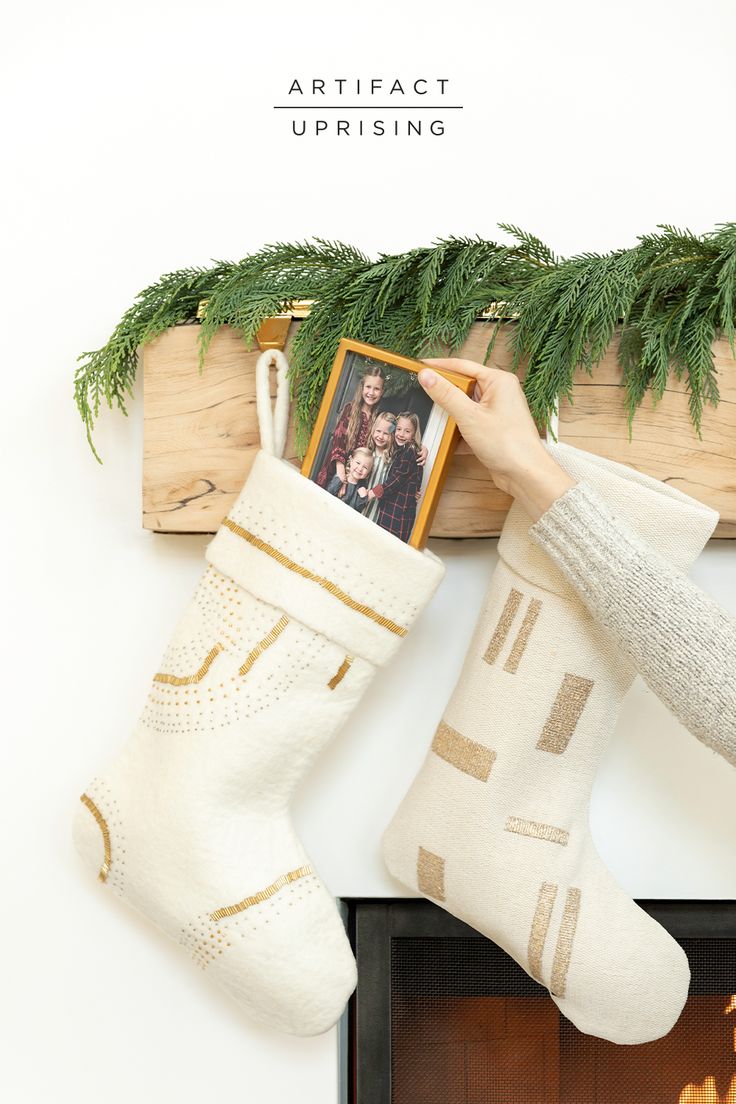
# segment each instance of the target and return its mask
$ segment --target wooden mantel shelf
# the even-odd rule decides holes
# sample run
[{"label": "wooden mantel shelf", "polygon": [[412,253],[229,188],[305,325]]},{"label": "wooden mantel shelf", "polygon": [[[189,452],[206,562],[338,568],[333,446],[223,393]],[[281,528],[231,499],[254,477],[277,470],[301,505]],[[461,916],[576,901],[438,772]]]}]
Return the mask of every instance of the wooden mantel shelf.
[{"label": "wooden mantel shelf", "polygon": [[[258,350],[249,352],[237,332],[225,326],[213,339],[202,374],[198,368],[198,325],[172,328],[143,348],[144,386],[143,527],[154,531],[172,533],[214,533],[243,485],[258,446],[254,375]],[[690,421],[686,384],[671,377],[665,395],[655,408],[648,394],[634,421],[633,440],[629,443],[615,344],[591,377],[580,371],[575,380],[573,405],[563,400],[559,420],[559,440],[625,464],[667,482],[718,510],[722,518],[714,536],[736,538],[736,363],[725,340],[715,346],[721,400],[717,409],[707,408],[703,418],[703,438],[699,440]],[[486,471],[461,442],[452,464],[433,524],[432,536],[455,538],[497,536],[501,528],[511,499],[496,488]],[[468,359],[483,360],[493,323],[477,322],[460,354]],[[509,370],[511,358],[505,333],[499,334],[491,364]],[[292,428],[286,454],[297,464]],[[291,323],[290,342],[300,322]]]}]

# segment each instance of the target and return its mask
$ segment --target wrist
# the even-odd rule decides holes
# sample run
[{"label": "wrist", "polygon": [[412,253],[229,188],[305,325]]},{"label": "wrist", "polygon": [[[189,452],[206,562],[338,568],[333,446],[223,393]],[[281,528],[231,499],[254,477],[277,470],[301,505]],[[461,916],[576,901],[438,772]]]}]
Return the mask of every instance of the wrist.
[{"label": "wrist", "polygon": [[560,496],[577,482],[543,449],[541,453],[532,457],[514,470],[509,476],[508,485],[508,493],[517,500],[535,522],[547,511]]}]

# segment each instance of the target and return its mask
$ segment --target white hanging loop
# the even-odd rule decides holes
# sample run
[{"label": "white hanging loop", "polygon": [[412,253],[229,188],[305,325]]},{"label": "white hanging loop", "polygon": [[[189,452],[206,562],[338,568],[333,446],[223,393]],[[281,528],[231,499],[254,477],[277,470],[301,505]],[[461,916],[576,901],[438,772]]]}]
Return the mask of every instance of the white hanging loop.
[{"label": "white hanging loop", "polygon": [[[264,450],[281,459],[285,450],[289,416],[289,402],[288,361],[281,351],[273,349],[264,351],[259,357],[256,364],[256,403],[260,434],[261,446]],[[270,393],[270,369],[276,367],[276,397],[272,407]]]}]

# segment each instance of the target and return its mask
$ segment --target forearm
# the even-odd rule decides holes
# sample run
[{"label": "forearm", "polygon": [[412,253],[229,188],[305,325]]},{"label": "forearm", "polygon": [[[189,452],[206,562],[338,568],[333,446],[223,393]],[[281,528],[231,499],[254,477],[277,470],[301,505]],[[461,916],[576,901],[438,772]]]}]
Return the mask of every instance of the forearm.
[{"label": "forearm", "polygon": [[736,622],[686,576],[669,565],[626,524],[618,520],[591,486],[578,482],[557,498],[530,529],[530,534],[553,559],[579,593],[593,616],[608,630],[654,692],[694,735],[736,765]]}]

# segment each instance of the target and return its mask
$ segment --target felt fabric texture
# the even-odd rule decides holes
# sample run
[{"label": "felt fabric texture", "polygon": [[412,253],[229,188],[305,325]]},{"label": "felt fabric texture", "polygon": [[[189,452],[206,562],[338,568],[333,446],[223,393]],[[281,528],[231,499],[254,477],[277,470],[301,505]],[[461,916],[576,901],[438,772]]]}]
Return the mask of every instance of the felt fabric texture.
[{"label": "felt fabric texture", "polygon": [[79,805],[73,828],[77,847],[91,871],[175,941],[257,1020],[288,1032],[306,1035],[324,1032],[337,1021],[356,982],[355,964],[334,899],[313,870],[288,814],[291,797],[313,760],[346,719],[380,665],[388,662],[440,581],[444,570],[438,558],[403,545],[273,456],[260,451],[242,493],[206,551],[208,565],[153,680],[147,704],[133,734],[117,759],[91,783]]},{"label": "felt fabric texture", "polygon": [[[386,832],[383,843],[385,861],[393,875],[498,943],[550,992],[560,1009],[581,1031],[621,1044],[643,1043],[663,1036],[674,1026],[688,994],[689,966],[681,947],[633,902],[604,866],[589,835],[588,812],[592,782],[636,669],[591,614],[562,570],[530,535],[532,519],[514,502],[499,541],[499,560],[457,685],[437,729],[424,764]],[[675,489],[620,465],[565,445],[547,445],[552,455],[575,479],[592,487],[610,511],[646,541],[656,542],[660,556],[680,572],[688,568],[711,535],[718,515]]]}]

